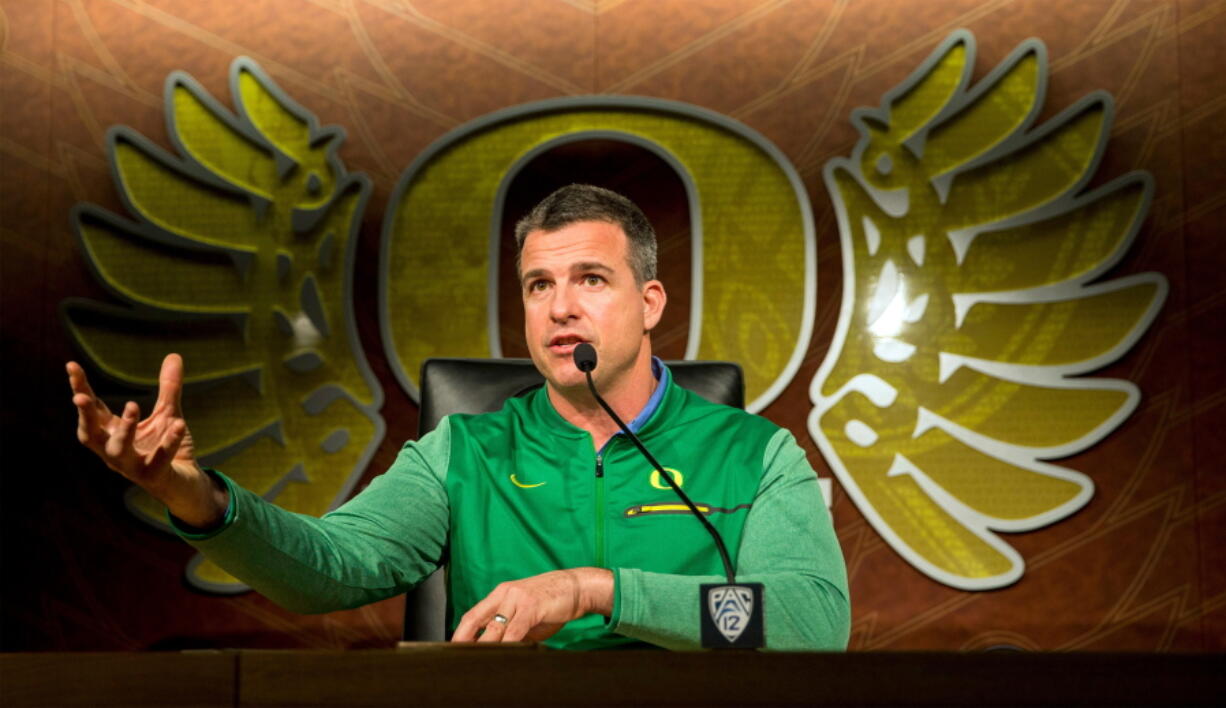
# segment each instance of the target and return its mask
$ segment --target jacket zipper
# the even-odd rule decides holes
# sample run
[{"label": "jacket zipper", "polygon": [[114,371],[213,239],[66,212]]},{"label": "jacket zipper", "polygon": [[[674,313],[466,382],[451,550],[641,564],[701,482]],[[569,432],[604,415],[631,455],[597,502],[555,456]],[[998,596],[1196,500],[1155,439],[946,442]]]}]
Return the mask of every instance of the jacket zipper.
[{"label": "jacket zipper", "polygon": [[604,477],[603,458],[601,454],[597,454],[595,472],[596,495],[595,508],[595,539],[596,567],[604,568]]}]

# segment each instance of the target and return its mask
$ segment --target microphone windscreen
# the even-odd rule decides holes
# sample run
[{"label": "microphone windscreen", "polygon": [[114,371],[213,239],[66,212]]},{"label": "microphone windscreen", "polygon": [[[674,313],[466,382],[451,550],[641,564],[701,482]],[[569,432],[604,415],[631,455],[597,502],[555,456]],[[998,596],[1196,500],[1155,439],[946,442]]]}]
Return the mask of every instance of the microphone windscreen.
[{"label": "microphone windscreen", "polygon": [[576,366],[580,371],[587,372],[594,370],[597,364],[597,353],[594,347],[589,343],[585,342],[581,342],[573,349],[573,360]]}]

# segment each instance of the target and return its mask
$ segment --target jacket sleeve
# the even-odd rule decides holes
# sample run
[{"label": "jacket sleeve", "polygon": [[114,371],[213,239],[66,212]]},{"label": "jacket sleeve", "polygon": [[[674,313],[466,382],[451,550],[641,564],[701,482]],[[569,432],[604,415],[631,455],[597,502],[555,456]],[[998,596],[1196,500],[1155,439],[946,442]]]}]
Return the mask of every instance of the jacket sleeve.
[{"label": "jacket sleeve", "polygon": [[[816,477],[803,452],[788,430],[781,430],[771,439],[764,456],[764,473],[746,523],[737,558],[737,581],[764,583],[766,649],[779,650],[844,650],[849,639],[850,615],[845,564]],[[672,649],[695,649],[700,647],[699,584],[725,582],[723,576],[691,576],[655,573],[621,567],[615,570],[614,611],[608,625],[612,631]]]},{"label": "jacket sleeve", "polygon": [[301,613],[319,613],[355,607],[402,593],[428,576],[438,567],[448,535],[449,509],[444,485],[450,450],[449,422],[445,418],[438,428],[417,442],[407,442],[388,471],[372,480],[368,488],[337,509],[318,518],[287,511],[268,502],[221,475],[229,490],[232,505],[221,527],[201,534],[175,519],[170,520],[181,536],[229,573],[286,608]]}]

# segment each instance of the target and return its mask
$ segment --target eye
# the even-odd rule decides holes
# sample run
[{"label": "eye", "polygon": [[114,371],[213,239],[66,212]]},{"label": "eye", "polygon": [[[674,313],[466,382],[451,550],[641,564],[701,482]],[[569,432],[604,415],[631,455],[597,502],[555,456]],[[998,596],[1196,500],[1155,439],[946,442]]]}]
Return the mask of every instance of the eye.
[{"label": "eye", "polygon": [[583,277],[583,283],[590,287],[596,287],[604,283],[606,281],[602,276],[594,274],[588,274]]},{"label": "eye", "polygon": [[549,285],[548,281],[541,279],[530,281],[526,288],[528,292],[543,292]]}]

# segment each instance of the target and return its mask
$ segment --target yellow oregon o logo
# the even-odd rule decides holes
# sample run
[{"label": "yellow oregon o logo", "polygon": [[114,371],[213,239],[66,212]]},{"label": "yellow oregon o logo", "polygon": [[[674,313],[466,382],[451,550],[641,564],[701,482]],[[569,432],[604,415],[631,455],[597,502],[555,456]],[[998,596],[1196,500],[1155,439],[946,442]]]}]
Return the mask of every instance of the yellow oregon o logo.
[{"label": "yellow oregon o logo", "polygon": [[686,359],[735,360],[744,366],[748,411],[761,410],[781,392],[797,371],[812,332],[816,293],[815,237],[809,201],[797,174],[779,150],[754,131],[726,117],[687,104],[649,99],[610,97],[545,101],[496,112],[455,130],[427,149],[404,173],[390,201],[383,227],[380,293],[380,314],[383,342],[398,381],[410,396],[417,397],[417,374],[424,359],[434,356],[500,357],[497,274],[498,242],[505,191],[520,169],[538,155],[561,144],[592,139],[622,140],[654,152],[675,169],[687,189],[693,233],[691,313]]},{"label": "yellow oregon o logo", "polygon": [[[653,470],[651,474],[650,481],[652,487],[663,490],[670,490],[672,489],[661,477],[659,470]],[[678,487],[684,487],[684,477],[682,473],[676,469],[664,467],[664,469],[674,481]]]}]

